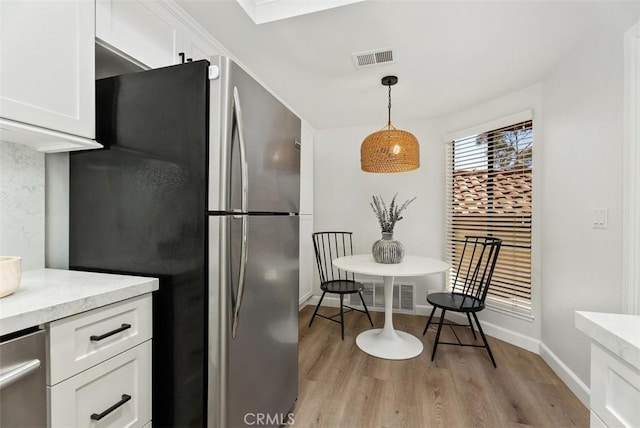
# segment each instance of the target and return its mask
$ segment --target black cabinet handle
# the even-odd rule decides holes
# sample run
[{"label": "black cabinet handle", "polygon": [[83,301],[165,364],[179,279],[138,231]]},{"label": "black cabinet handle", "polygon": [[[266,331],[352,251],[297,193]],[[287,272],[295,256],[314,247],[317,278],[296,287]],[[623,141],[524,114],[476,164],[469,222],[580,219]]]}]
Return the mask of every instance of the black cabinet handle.
[{"label": "black cabinet handle", "polygon": [[183,52],[179,52],[178,55],[180,57],[182,65],[183,64],[185,63],[185,53]]},{"label": "black cabinet handle", "polygon": [[94,335],[90,336],[90,340],[93,341],[99,341],[116,334],[126,330],[132,327],[130,324],[124,324],[120,325],[122,326],[109,332],[105,333],[101,335]]},{"label": "black cabinet handle", "polygon": [[96,420],[97,422],[115,410],[123,405],[127,402],[133,398],[129,395],[125,394],[123,394],[120,401],[110,407],[101,413],[99,414],[94,413],[90,416],[91,420]]},{"label": "black cabinet handle", "polygon": [[186,62],[187,60],[187,62],[191,62],[194,60],[191,58],[187,58]]}]

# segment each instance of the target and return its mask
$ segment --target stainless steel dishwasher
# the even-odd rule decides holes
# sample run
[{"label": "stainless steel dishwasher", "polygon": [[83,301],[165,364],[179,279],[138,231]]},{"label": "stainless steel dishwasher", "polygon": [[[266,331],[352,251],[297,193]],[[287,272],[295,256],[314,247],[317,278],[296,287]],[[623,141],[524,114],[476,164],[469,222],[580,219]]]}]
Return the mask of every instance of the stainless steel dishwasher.
[{"label": "stainless steel dishwasher", "polygon": [[43,330],[31,329],[15,334],[7,335],[0,338],[0,428],[31,428],[46,427],[47,421],[46,378],[46,361],[45,334]]}]

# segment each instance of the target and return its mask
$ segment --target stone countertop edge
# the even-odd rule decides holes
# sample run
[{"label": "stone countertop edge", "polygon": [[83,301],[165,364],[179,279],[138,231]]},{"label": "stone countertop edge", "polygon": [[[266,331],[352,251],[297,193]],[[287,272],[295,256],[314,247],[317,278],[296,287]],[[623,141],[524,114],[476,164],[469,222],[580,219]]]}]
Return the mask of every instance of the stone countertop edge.
[{"label": "stone countertop edge", "polygon": [[90,272],[52,269],[37,269],[23,272],[21,285],[13,294],[0,299],[0,336],[50,322],[158,290],[160,281],[155,278],[125,275],[106,274]]},{"label": "stone countertop edge", "polygon": [[640,315],[604,313],[595,312],[575,311],[575,323],[576,327],[585,333],[602,346],[632,366],[637,370],[640,370]]}]

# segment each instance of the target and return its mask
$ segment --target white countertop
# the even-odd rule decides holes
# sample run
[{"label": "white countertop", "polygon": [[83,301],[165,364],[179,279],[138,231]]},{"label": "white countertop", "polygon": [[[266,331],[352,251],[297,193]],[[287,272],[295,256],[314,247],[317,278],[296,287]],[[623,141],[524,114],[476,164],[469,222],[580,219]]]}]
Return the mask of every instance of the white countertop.
[{"label": "white countertop", "polygon": [[51,269],[23,271],[20,287],[12,294],[0,299],[0,335],[6,334],[52,321],[154,291],[159,287],[158,279],[153,278]]},{"label": "white countertop", "polygon": [[584,332],[594,340],[632,366],[640,371],[640,316],[636,315],[575,311],[575,321],[576,327]]}]

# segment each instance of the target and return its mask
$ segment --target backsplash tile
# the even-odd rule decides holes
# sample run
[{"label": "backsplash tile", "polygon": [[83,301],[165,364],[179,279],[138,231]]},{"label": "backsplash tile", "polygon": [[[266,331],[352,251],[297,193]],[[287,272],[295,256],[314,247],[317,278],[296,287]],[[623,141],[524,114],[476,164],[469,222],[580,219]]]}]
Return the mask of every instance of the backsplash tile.
[{"label": "backsplash tile", "polygon": [[26,146],[10,143],[0,142],[0,255],[23,256],[23,270],[44,268],[45,236],[45,155]]}]

